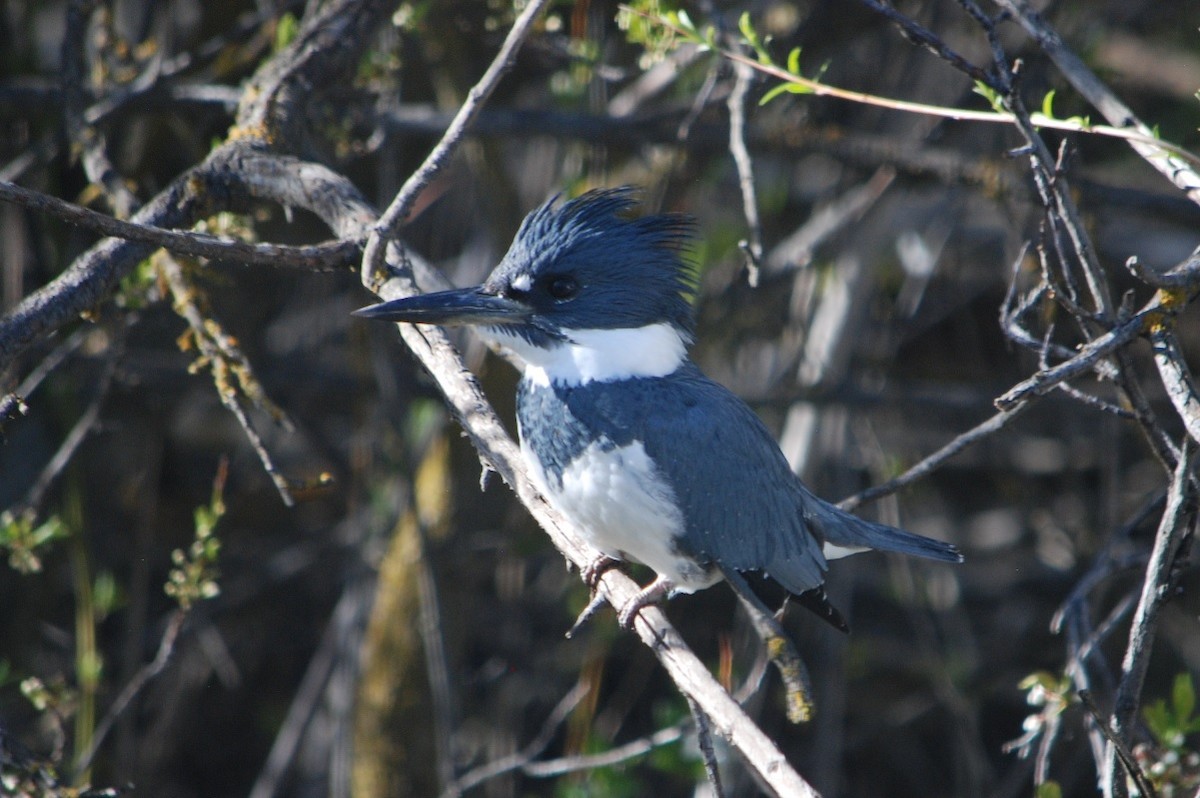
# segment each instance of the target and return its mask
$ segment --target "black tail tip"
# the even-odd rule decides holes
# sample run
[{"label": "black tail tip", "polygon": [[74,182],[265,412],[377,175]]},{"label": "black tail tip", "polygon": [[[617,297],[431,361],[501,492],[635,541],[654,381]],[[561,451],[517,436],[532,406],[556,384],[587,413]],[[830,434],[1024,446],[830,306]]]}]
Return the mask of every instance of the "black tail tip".
[{"label": "black tail tip", "polygon": [[850,627],[841,614],[831,603],[823,587],[818,587],[796,595],[797,603],[815,614],[841,632],[846,634],[850,633]]}]

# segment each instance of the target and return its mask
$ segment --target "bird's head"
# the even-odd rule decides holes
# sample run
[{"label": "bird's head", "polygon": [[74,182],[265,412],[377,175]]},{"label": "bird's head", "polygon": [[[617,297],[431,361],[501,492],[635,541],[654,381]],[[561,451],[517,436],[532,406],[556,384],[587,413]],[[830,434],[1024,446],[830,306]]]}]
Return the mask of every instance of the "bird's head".
[{"label": "bird's head", "polygon": [[[669,373],[682,361],[693,330],[693,312],[687,296],[695,288],[693,279],[679,252],[693,229],[689,218],[678,215],[656,215],[634,218],[625,215],[637,204],[633,188],[594,190],[568,202],[549,201],[525,217],[506,256],[482,285],[394,300],[358,310],[355,315],[378,320],[480,327],[485,335],[517,355],[525,364],[550,369],[547,378],[580,381],[638,375]],[[582,373],[575,373],[582,357]]]}]

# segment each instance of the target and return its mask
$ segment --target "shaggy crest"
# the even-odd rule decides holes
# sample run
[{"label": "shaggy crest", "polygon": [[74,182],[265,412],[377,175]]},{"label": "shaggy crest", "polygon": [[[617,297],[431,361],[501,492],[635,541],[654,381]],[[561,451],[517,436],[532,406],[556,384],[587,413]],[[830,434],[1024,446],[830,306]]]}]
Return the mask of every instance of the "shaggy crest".
[{"label": "shaggy crest", "polygon": [[589,296],[589,308],[604,308],[603,318],[590,319],[585,311],[573,315],[567,307],[558,308],[556,314],[559,327],[580,329],[631,328],[667,320],[690,339],[694,326],[693,312],[688,297],[695,291],[695,279],[679,253],[695,232],[691,218],[673,213],[632,218],[625,215],[638,204],[635,190],[629,187],[589,191],[575,199],[560,203],[554,197],[525,218],[506,256],[487,281],[484,289],[499,294],[511,294],[514,288],[556,276],[570,276],[580,282],[580,294]]}]

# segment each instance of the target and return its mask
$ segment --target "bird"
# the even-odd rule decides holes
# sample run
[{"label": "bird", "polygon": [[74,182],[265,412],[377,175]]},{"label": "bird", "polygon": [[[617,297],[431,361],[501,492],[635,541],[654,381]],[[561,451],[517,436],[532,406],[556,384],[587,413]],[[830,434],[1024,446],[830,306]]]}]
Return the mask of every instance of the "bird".
[{"label": "bird", "polygon": [[730,573],[764,573],[834,627],[849,629],[823,588],[829,560],[873,548],[947,562],[963,561],[954,545],[857,517],[814,495],[792,471],[772,434],[749,406],[728,389],[704,375],[688,355],[696,331],[692,301],[698,284],[683,255],[697,227],[691,217],[675,213],[636,215],[639,191],[626,186],[591,190],[573,199],[552,198],[525,217],[506,255],[481,285],[412,296],[368,306],[353,313],[371,320],[472,327],[521,369],[516,400],[520,448],[530,479],[546,499],[603,555],[583,570],[590,587],[608,567],[630,560],[650,566],[656,577],[617,612],[620,624],[628,629],[641,608],[664,598],[708,588]]}]

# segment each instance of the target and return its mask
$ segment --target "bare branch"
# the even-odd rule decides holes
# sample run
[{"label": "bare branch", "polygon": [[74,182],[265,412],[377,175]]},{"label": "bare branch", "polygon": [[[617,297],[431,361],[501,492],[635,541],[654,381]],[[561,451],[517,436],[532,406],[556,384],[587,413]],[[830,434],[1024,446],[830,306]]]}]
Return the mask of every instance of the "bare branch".
[{"label": "bare branch", "polygon": [[859,492],[839,502],[838,506],[848,511],[857,507],[866,502],[872,501],[895,492],[928,475],[969,446],[999,431],[1028,408],[1029,402],[1019,401],[995,414],[975,427],[959,435],[940,449],[909,468],[902,474],[888,481]]},{"label": "bare branch", "polygon": [[[310,208],[325,220],[336,219],[335,231],[341,239],[362,240],[365,236],[362,220],[374,217],[345,178],[329,179],[330,169],[283,156],[266,155],[265,150],[290,146],[299,149],[306,135],[301,126],[302,108],[296,107],[300,97],[310,98],[315,87],[326,86],[354,65],[368,34],[385,14],[389,5],[380,0],[334,0],[319,6],[305,21],[296,39],[260,68],[247,89],[237,122],[227,141],[213,151],[203,163],[180,176],[132,216],[136,223],[161,228],[182,228],[248,197],[287,195],[295,206]],[[57,279],[30,295],[0,321],[0,372],[4,371],[21,352],[42,335],[62,326],[103,299],[124,276],[155,249],[147,244],[109,238],[102,241],[72,263]],[[307,178],[319,178],[323,183],[309,187]],[[343,186],[331,194],[327,186]]]},{"label": "bare branch", "polygon": [[99,413],[111,387],[118,357],[119,345],[113,345],[95,392],[86,409],[73,426],[26,495],[23,503],[26,507],[36,510],[41,504],[46,492],[68,464],[87,437],[95,428],[99,420]]},{"label": "bare branch", "polygon": [[392,235],[406,219],[418,195],[445,166],[463,138],[467,130],[503,76],[512,67],[519,49],[531,31],[533,25],[548,4],[549,0],[530,0],[511,28],[500,50],[481,79],[471,90],[445,133],[423,163],[408,179],[381,217],[367,244],[363,259],[364,285],[371,286],[375,281],[374,274],[383,266],[385,253],[382,239]]},{"label": "bare branch", "polygon": [[[529,775],[540,776],[558,775],[566,770],[541,773],[537,771],[539,767],[551,764],[534,762],[550,743],[555,734],[571,713],[593,688],[590,684],[578,682],[559,702],[547,716],[538,735],[518,752],[475,768],[463,774],[443,790],[441,798],[453,798],[480,784],[509,772],[520,769]],[[678,739],[680,732],[676,731],[674,739]]]},{"label": "bare branch", "polygon": [[1200,248],[1196,248],[1185,261],[1163,272],[1153,270],[1141,263],[1139,259],[1135,256],[1130,257],[1126,263],[1127,268],[1137,277],[1153,287],[1163,289],[1173,289],[1190,288],[1200,283]]},{"label": "bare branch", "polygon": [[[1157,628],[1159,610],[1170,597],[1171,586],[1175,579],[1175,560],[1183,540],[1191,528],[1195,518],[1190,480],[1194,449],[1185,445],[1181,452],[1147,566],[1140,596],[1130,629],[1129,638],[1122,665],[1122,674],[1114,705],[1111,728],[1116,738],[1128,745],[1131,741],[1142,689]],[[1108,761],[1105,793],[1110,796],[1117,793],[1115,781],[1118,777],[1116,746],[1112,745]]]},{"label": "bare branch", "polygon": [[887,18],[897,25],[904,37],[914,44],[927,50],[963,73],[973,80],[980,82],[999,92],[1007,91],[1006,82],[1000,77],[973,64],[946,45],[942,39],[907,16],[899,12],[888,4],[879,0],[858,0],[864,5]]},{"label": "bare branch", "polygon": [[715,754],[709,722],[707,717],[696,701],[689,696],[685,696],[696,728],[698,746],[708,779],[714,798],[725,798],[725,795]]},{"label": "bare branch", "polygon": [[[1104,717],[1088,690],[1079,690],[1077,695],[1096,725],[1112,747],[1116,757],[1126,772],[1137,786],[1139,796],[1146,798],[1157,798],[1157,792],[1146,777],[1138,763],[1135,756],[1126,743],[1115,734],[1104,721]],[[1105,793],[1111,795],[1110,791]]]},{"label": "bare branch", "polygon": [[1167,319],[1150,326],[1149,336],[1154,354],[1154,360],[1164,386],[1171,401],[1193,441],[1200,443],[1200,396],[1174,330]]},{"label": "bare branch", "polygon": [[14,412],[26,413],[25,398],[32,394],[45,378],[82,344],[89,330],[82,328],[72,333],[52,349],[12,392],[0,398],[0,422],[4,421]]},{"label": "bare branch", "polygon": [[995,0],[999,6],[1010,12],[1054,62],[1075,88],[1116,128],[1129,130],[1138,134],[1136,138],[1127,139],[1131,147],[1152,166],[1183,191],[1195,202],[1200,203],[1200,176],[1192,165],[1168,149],[1154,144],[1156,137],[1153,130],[1142,122],[1084,63],[1063,41],[1060,37],[1025,0]]},{"label": "bare branch", "polygon": [[97,752],[113,727],[140,692],[164,670],[173,654],[177,640],[188,614],[182,610],[176,610],[170,615],[156,654],[152,661],[145,664],[123,688],[97,726],[88,749],[80,753],[74,764],[75,772],[84,772],[89,768]]},{"label": "bare branch", "polygon": [[173,257],[160,258],[159,266],[173,297],[175,311],[187,322],[191,333],[190,340],[202,357],[190,368],[194,371],[204,368],[211,373],[217,395],[222,404],[237,420],[250,444],[276,488],[284,504],[290,507],[295,503],[292,482],[279,471],[243,404],[243,396],[268,413],[276,422],[288,429],[293,427],[283,411],[271,402],[256,379],[251,365],[234,340],[222,330],[218,323],[201,312],[196,303],[196,289],[185,276],[183,268]]},{"label": "bare branch", "polygon": [[123,221],[59,199],[0,180],[0,201],[8,201],[51,214],[70,223],[82,226],[100,234],[158,246],[185,255],[280,267],[294,267],[309,270],[330,270],[348,266],[357,256],[360,247],[353,241],[333,241],[316,245],[292,246],[246,242],[193,231],[166,230],[153,226]]},{"label": "bare branch", "polygon": [[596,754],[580,755],[527,763],[520,768],[525,774],[535,778],[548,778],[569,773],[622,764],[657,748],[677,742],[682,739],[687,729],[692,724],[688,722],[661,729],[653,734]]},{"label": "bare branch", "polygon": [[763,238],[754,177],[753,160],[747,147],[745,138],[746,116],[745,100],[753,84],[755,71],[746,63],[735,63],[734,67],[736,79],[734,88],[728,99],[727,105],[730,117],[729,148],[737,170],[744,217],[748,230],[748,239],[739,244],[746,256],[750,286],[757,286],[759,279],[759,271],[763,255]]},{"label": "bare branch", "polygon": [[996,406],[1002,410],[1010,409],[1020,402],[1033,397],[1044,395],[1060,383],[1074,378],[1094,368],[1103,359],[1138,336],[1149,322],[1165,311],[1165,306],[1160,297],[1155,296],[1141,311],[1080,348],[1074,357],[1047,369],[1041,370],[1015,386],[995,400]]},{"label": "bare branch", "polygon": [[764,276],[769,277],[786,274],[809,265],[816,251],[821,244],[859,219],[883,194],[895,179],[896,170],[887,165],[876,170],[867,181],[848,190],[812,213],[799,228],[777,244],[766,256],[763,264]]}]

